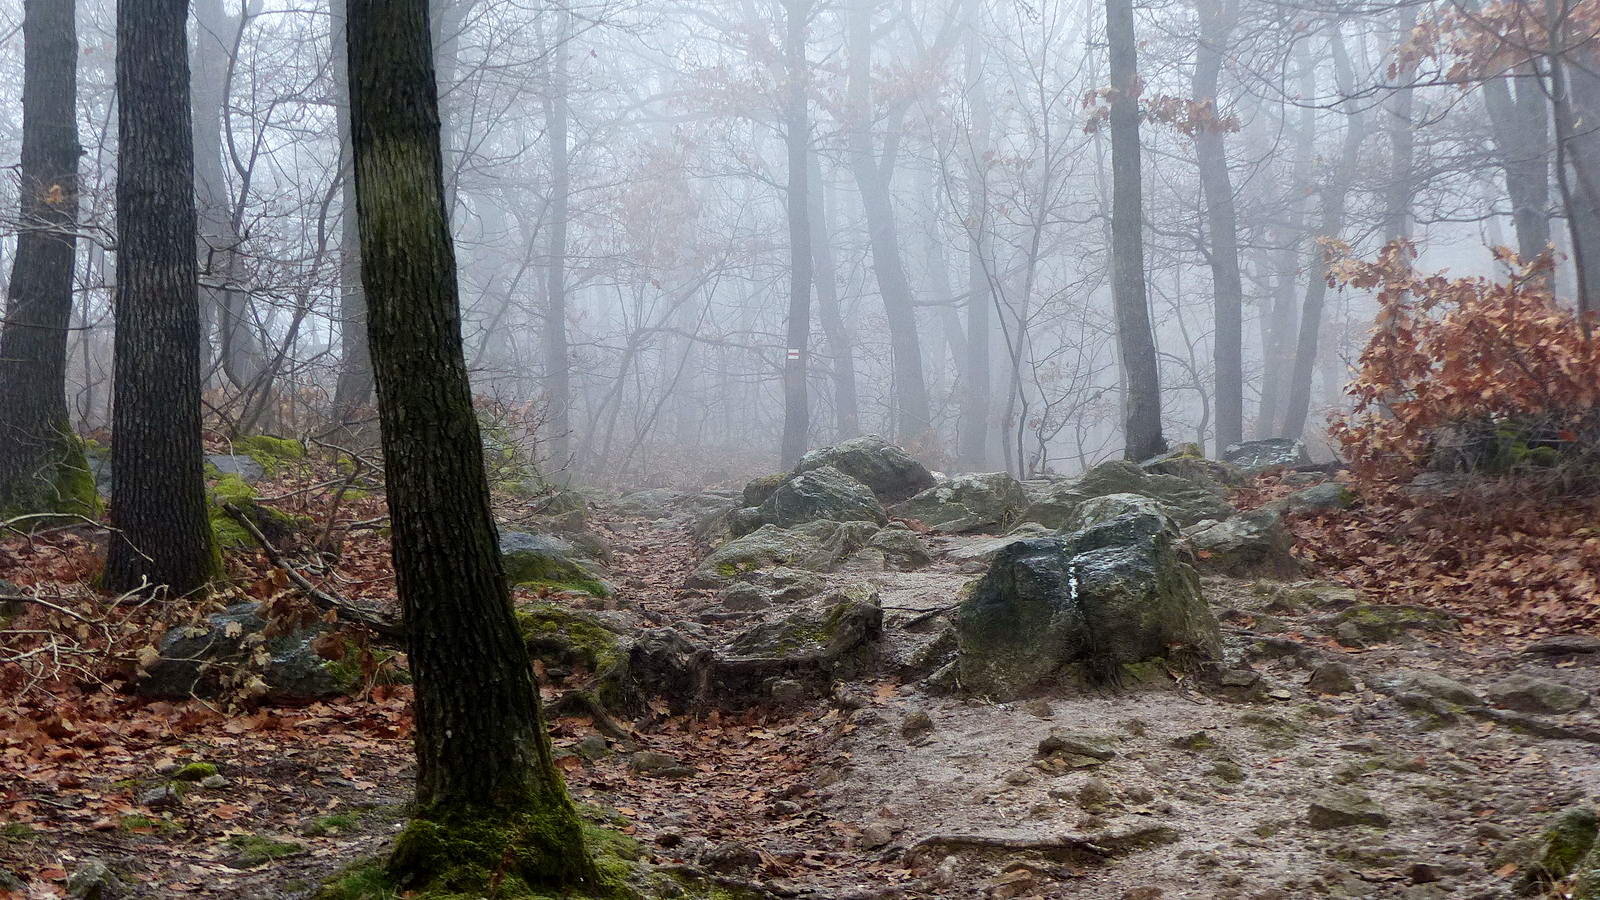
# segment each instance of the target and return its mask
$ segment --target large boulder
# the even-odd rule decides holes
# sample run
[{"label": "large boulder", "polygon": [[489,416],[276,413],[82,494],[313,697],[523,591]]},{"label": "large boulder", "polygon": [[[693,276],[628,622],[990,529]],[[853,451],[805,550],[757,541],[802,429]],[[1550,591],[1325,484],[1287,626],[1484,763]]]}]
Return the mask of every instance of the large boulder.
[{"label": "large boulder", "polygon": [[1215,485],[1220,488],[1241,486],[1244,481],[1243,473],[1236,467],[1226,462],[1208,459],[1201,448],[1193,443],[1183,443],[1166,453],[1141,462],[1140,468],[1152,474],[1172,475],[1189,481]]},{"label": "large boulder", "polygon": [[211,615],[202,623],[169,629],[158,646],[159,659],[144,667],[144,674],[134,681],[133,690],[141,696],[171,699],[217,696],[228,691],[243,688],[249,678],[244,669],[254,655],[252,672],[262,680],[254,691],[270,701],[290,703],[307,702],[344,693],[360,686],[360,673],[347,664],[323,658],[312,645],[328,629],[321,625],[297,628],[268,637],[268,620],[260,614],[256,602],[245,602]]},{"label": "large boulder", "polygon": [[1221,456],[1222,460],[1238,468],[1248,476],[1276,467],[1291,467],[1310,464],[1312,461],[1302,441],[1288,438],[1272,438],[1232,444],[1225,448]]},{"label": "large boulder", "polygon": [[1007,472],[961,474],[922,492],[894,508],[895,515],[903,518],[920,520],[942,533],[999,532],[1009,529],[1028,506],[1028,500],[1019,482]]},{"label": "large boulder", "polygon": [[966,591],[954,619],[959,648],[959,676],[964,689],[998,697],[1013,697],[1038,684],[1063,677],[1096,682],[1141,678],[1141,663],[1161,659],[1178,668],[1221,655],[1219,626],[1200,596],[1197,574],[1180,557],[1177,525],[1160,512],[1136,512],[1088,527],[1070,538],[1036,538],[1011,543],[996,554],[987,573]]},{"label": "large boulder", "polygon": [[745,580],[758,571],[779,566],[786,566],[817,572],[833,571],[843,561],[866,545],[879,529],[874,522],[839,522],[820,520],[785,529],[774,525],[765,525],[725,544],[708,554],[688,579],[687,586],[692,588],[717,589],[735,581]]},{"label": "large boulder", "polygon": [[865,521],[881,526],[887,523],[887,516],[875,495],[866,485],[832,467],[825,466],[797,473],[775,488],[753,513],[741,509],[730,522],[730,529],[737,537],[766,524],[788,527],[818,520],[839,521]]},{"label": "large boulder", "polygon": [[902,449],[875,435],[866,435],[805,453],[795,470],[797,474],[825,467],[831,467],[864,484],[884,503],[897,502],[909,498],[934,485],[935,480],[928,469]]},{"label": "large boulder", "polygon": [[539,533],[507,530],[500,534],[499,546],[508,582],[513,585],[528,585],[586,592],[598,596],[608,596],[612,591],[592,566],[580,560],[577,548],[570,542],[562,538]]},{"label": "large boulder", "polygon": [[712,700],[722,705],[737,706],[770,700],[785,703],[824,693],[833,680],[862,677],[876,664],[880,647],[883,613],[876,594],[868,590],[847,590],[830,596],[822,604],[798,610],[780,619],[759,624],[738,635],[717,654],[706,682]]},{"label": "large boulder", "polygon": [[1236,510],[1227,502],[1223,483],[1207,477],[1188,477],[1150,472],[1131,462],[1115,460],[1095,466],[1077,479],[1054,484],[1031,504],[1022,517],[1022,521],[1037,522],[1051,528],[1072,528],[1080,506],[1089,500],[1113,494],[1135,494],[1157,500],[1181,527],[1207,519],[1224,519]]},{"label": "large boulder", "polygon": [[1186,531],[1189,544],[1196,554],[1198,569],[1239,577],[1264,576],[1288,578],[1299,574],[1302,564],[1289,552],[1294,542],[1276,510],[1259,509],[1240,513],[1220,522],[1204,522]]}]

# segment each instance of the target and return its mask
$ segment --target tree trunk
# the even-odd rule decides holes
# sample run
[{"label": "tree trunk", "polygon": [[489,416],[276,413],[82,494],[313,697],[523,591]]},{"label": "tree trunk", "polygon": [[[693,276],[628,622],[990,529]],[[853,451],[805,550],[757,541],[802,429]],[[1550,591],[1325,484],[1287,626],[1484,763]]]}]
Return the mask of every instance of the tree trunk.
[{"label": "tree trunk", "polygon": [[366,330],[366,307],[360,273],[359,234],[352,160],[346,28],[348,0],[331,0],[332,23],[330,64],[335,91],[336,123],[340,152],[340,337],[341,359],[334,403],[336,419],[348,429],[356,429],[363,410],[370,404],[372,396],[372,377]]},{"label": "tree trunk", "polygon": [[554,470],[564,470],[571,458],[570,423],[571,392],[566,325],[567,286],[566,281],[567,229],[570,194],[570,169],[568,136],[569,106],[567,77],[570,33],[570,12],[562,11],[558,15],[545,111],[546,129],[551,155],[550,213],[547,253],[547,303],[543,341],[546,367],[544,381],[547,412],[549,456]]},{"label": "tree trunk", "polygon": [[904,268],[890,189],[895,167],[895,154],[887,150],[880,159],[872,137],[871,52],[871,0],[854,0],[847,14],[847,90],[849,159],[861,195],[873,261],[873,268],[884,307],[890,338],[896,402],[895,416],[896,434],[903,441],[919,443],[931,428],[931,410],[922,365],[922,356],[911,287]]},{"label": "tree trunk", "polygon": [[74,4],[60,0],[26,0],[23,16],[24,75],[19,230],[0,338],[0,516],[53,510],[93,515],[99,502],[80,447],[72,435],[65,397],[67,339],[74,299],[75,227],[79,205],[77,169],[80,150],[76,114],[76,65],[78,57]]},{"label": "tree trunk", "polygon": [[[1295,127],[1296,145],[1290,183],[1284,192],[1289,206],[1275,262],[1276,279],[1271,312],[1265,324],[1266,337],[1263,348],[1264,368],[1261,401],[1255,426],[1255,438],[1262,439],[1277,436],[1286,396],[1285,386],[1294,362],[1292,335],[1296,333],[1298,310],[1295,291],[1298,272],[1298,247],[1303,238],[1306,207],[1304,195],[1309,183],[1315,156],[1316,107],[1308,102],[1303,104]],[[1301,98],[1309,98],[1315,95],[1315,63],[1307,42],[1302,42],[1298,56]]]},{"label": "tree trunk", "polygon": [[116,188],[118,266],[115,301],[112,522],[121,532],[110,541],[103,584],[118,592],[162,584],[179,595],[203,586],[216,568],[203,479],[196,224],[185,0],[120,0],[117,11],[118,178]]},{"label": "tree trunk", "polygon": [[1243,373],[1242,369],[1243,315],[1243,290],[1239,258],[1237,225],[1231,180],[1227,166],[1224,132],[1220,124],[1221,108],[1217,92],[1222,56],[1233,27],[1237,10],[1236,5],[1201,1],[1201,31],[1193,80],[1194,102],[1209,105],[1214,117],[1210,122],[1202,122],[1195,135],[1197,159],[1206,204],[1209,239],[1209,260],[1213,278],[1215,316],[1214,353],[1216,407],[1216,443],[1218,451],[1243,439]]},{"label": "tree trunk", "polygon": [[783,372],[785,417],[781,445],[781,468],[788,470],[798,464],[807,447],[810,416],[807,389],[811,311],[810,297],[813,258],[809,217],[810,193],[808,186],[810,133],[808,109],[808,72],[806,56],[806,33],[811,3],[807,0],[785,0],[785,70],[787,81],[784,108],[788,161],[787,210],[791,254],[789,304],[787,323],[786,355]]},{"label": "tree trunk", "polygon": [[[1301,438],[1309,413],[1311,388],[1317,355],[1324,302],[1328,288],[1325,247],[1315,241],[1310,248],[1309,275],[1282,435],[1291,438]],[[1321,191],[1323,211],[1318,237],[1337,238],[1342,229],[1348,191],[1357,174],[1360,147],[1365,135],[1363,114],[1359,111],[1348,115],[1338,165]],[[1342,92],[1348,96],[1353,86],[1353,74],[1341,39],[1336,35],[1333,42],[1335,66]]]},{"label": "tree trunk", "polygon": [[[1530,260],[1546,250],[1550,241],[1549,206],[1549,132],[1545,98],[1536,75],[1523,65],[1516,72],[1491,79],[1484,84],[1484,97],[1506,182],[1517,238],[1519,255]],[[1511,89],[1513,82],[1517,86],[1514,97]]]},{"label": "tree trunk", "polygon": [[983,46],[979,30],[982,3],[969,3],[970,19],[966,41],[967,103],[970,115],[966,160],[968,254],[966,352],[958,444],[960,465],[968,471],[986,471],[991,465],[992,430],[991,325],[995,309],[991,282],[993,253],[988,206],[988,155],[992,118],[983,70]]},{"label": "tree trunk", "polygon": [[1106,0],[1107,35],[1112,93],[1110,120],[1113,184],[1112,219],[1112,289],[1119,346],[1128,381],[1124,452],[1127,460],[1143,460],[1166,451],[1161,424],[1161,402],[1156,347],[1150,321],[1145,280],[1142,234],[1143,226],[1136,45],[1132,0]]},{"label": "tree trunk", "polygon": [[816,290],[820,320],[831,360],[837,439],[843,440],[858,436],[861,432],[852,336],[842,316],[837,281],[837,268],[832,246],[828,216],[827,188],[823,183],[819,158],[814,151],[809,154],[808,187],[811,204],[808,216],[812,234],[811,244],[814,262],[813,280]]},{"label": "tree trunk", "polygon": [[224,114],[231,68],[243,22],[225,13],[222,0],[195,0],[196,41],[192,82],[195,188],[200,237],[198,245],[203,281],[202,294],[217,323],[218,352],[224,376],[235,388],[244,389],[252,383],[264,364],[264,354],[249,322],[248,295],[238,287],[240,234],[235,221],[235,207],[225,179]]},{"label": "tree trunk", "polygon": [[354,159],[368,319],[381,426],[397,588],[408,630],[410,667],[415,681],[417,797],[413,820],[397,838],[387,871],[400,888],[473,893],[594,885],[599,877],[583,846],[582,829],[555,765],[526,648],[517,627],[501,563],[462,343],[455,261],[444,190],[437,101],[425,0],[350,0],[348,32]]},{"label": "tree trunk", "polygon": [[[1411,86],[1402,86],[1392,96],[1388,109],[1387,135],[1390,148],[1390,179],[1385,192],[1385,207],[1383,233],[1385,242],[1409,238],[1411,231],[1411,208],[1415,191],[1415,127],[1412,119],[1416,93]],[[1417,13],[1414,6],[1407,5],[1396,11],[1397,25],[1393,46],[1399,46],[1408,39],[1415,25]],[[1400,68],[1398,75],[1405,80],[1410,78],[1415,70],[1408,65]]]}]

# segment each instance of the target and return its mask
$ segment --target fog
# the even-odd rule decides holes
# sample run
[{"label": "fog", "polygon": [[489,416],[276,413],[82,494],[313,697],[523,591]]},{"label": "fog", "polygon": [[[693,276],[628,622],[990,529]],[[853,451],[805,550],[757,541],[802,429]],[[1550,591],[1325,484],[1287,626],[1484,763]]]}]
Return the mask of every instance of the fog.
[{"label": "fog", "polygon": [[[489,436],[536,445],[546,478],[618,485],[721,483],[775,469],[800,451],[866,432],[885,435],[941,469],[1069,474],[1125,452],[1130,380],[1113,299],[1114,91],[1103,4],[1095,0],[666,0],[631,2],[437,1],[433,21],[447,190],[460,274],[465,350]],[[1570,223],[1596,227],[1586,160],[1600,155],[1583,113],[1600,101],[1585,18],[1545,5],[1500,4],[1478,19],[1475,3],[1203,1],[1136,6],[1139,243],[1165,442],[1197,442],[1209,453],[1237,437],[1302,436],[1325,458],[1324,428],[1371,330],[1375,303],[1360,291],[1326,288],[1327,253],[1370,257],[1394,237],[1416,242],[1419,268],[1500,276],[1489,246],[1558,254],[1557,294],[1577,302]],[[348,167],[340,2],[195,0],[189,39],[208,434],[329,434],[332,425],[371,420]],[[117,149],[113,4],[78,2],[81,208],[67,394],[75,426],[92,433],[109,427]],[[0,157],[9,167],[0,202],[0,279],[12,269],[21,139],[22,0],[0,0]],[[1566,44],[1544,55],[1507,49],[1550,12],[1562,16]]]}]

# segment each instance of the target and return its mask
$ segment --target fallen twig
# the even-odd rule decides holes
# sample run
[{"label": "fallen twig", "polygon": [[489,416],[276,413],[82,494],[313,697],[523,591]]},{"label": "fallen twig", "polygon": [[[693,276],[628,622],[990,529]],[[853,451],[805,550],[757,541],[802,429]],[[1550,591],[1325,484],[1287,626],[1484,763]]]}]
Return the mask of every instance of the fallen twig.
[{"label": "fallen twig", "polygon": [[223,503],[222,510],[249,533],[262,549],[271,563],[279,568],[315,603],[323,608],[334,610],[340,619],[350,623],[363,625],[379,635],[396,639],[403,638],[405,634],[403,625],[389,621],[353,606],[343,599],[318,587],[287,562],[248,516],[232,503]]}]

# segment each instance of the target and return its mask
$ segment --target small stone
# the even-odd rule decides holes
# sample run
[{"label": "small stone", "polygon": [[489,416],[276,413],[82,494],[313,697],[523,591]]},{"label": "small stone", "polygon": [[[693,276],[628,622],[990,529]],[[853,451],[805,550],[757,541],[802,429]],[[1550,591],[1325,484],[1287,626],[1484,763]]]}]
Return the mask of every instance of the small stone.
[{"label": "small stone", "polygon": [[1413,884],[1428,884],[1440,881],[1444,876],[1440,868],[1435,864],[1423,862],[1419,862],[1411,865],[1406,871],[1407,878]]},{"label": "small stone", "polygon": [[810,692],[805,685],[798,681],[790,679],[777,679],[771,683],[769,688],[770,694],[774,702],[781,705],[785,705],[797,703],[805,699]]},{"label": "small stone", "polygon": [[866,826],[862,829],[856,840],[856,847],[863,849],[875,849],[889,844],[893,839],[893,832],[887,826],[874,823]]},{"label": "small stone", "polygon": [[930,715],[924,710],[916,710],[909,714],[902,722],[900,727],[901,735],[909,741],[916,741],[927,736],[934,728],[934,724]]},{"label": "small stone", "polygon": [[1113,789],[1107,781],[1101,778],[1091,776],[1081,784],[1076,793],[1076,798],[1079,804],[1086,809],[1101,807],[1110,802],[1114,796]]},{"label": "small stone", "polygon": [[1035,780],[1035,776],[1026,770],[1016,770],[1006,775],[1004,781],[1008,784],[1015,786],[1023,786],[1031,783]]},{"label": "small stone", "polygon": [[592,762],[604,758],[609,752],[609,748],[605,738],[597,734],[590,734],[581,739],[572,749],[581,757]]},{"label": "small stone", "polygon": [[747,845],[734,841],[727,841],[711,848],[701,855],[700,863],[712,871],[725,873],[754,868],[762,864],[759,853]]},{"label": "small stone", "polygon": [[172,785],[162,785],[144,791],[138,796],[137,801],[140,805],[153,809],[169,808],[182,805],[182,795]]},{"label": "small stone", "polygon": [[1354,692],[1357,688],[1350,667],[1343,662],[1325,662],[1314,669],[1306,685],[1308,691],[1321,694],[1341,694]]},{"label": "small stone", "polygon": [[1205,773],[1209,776],[1227,784],[1239,784],[1245,781],[1247,776],[1243,769],[1237,764],[1228,760],[1219,760]]},{"label": "small stone", "polygon": [[647,774],[656,774],[679,766],[678,760],[667,754],[656,751],[642,750],[631,755],[629,759],[629,768],[636,773]]},{"label": "small stone", "polygon": [[1292,699],[1292,693],[1286,689],[1280,688],[1275,688],[1267,692],[1267,696],[1272,699],[1282,701],[1287,701]]},{"label": "small stone", "polygon": [[1392,820],[1373,799],[1363,792],[1346,789],[1339,789],[1322,793],[1312,800],[1308,808],[1307,823],[1314,829],[1334,829],[1362,825],[1386,828]]},{"label": "small stone", "polygon": [[1050,703],[1045,698],[1036,698],[1028,701],[1023,704],[1023,709],[1030,714],[1038,718],[1047,719],[1054,717],[1054,711]]},{"label": "small stone", "polygon": [[1224,670],[1219,677],[1219,684],[1224,687],[1235,688],[1251,688],[1260,682],[1261,678],[1259,673],[1251,669],[1236,668]]},{"label": "small stone", "polygon": [[74,900],[112,900],[124,894],[124,885],[112,870],[104,863],[97,859],[87,859],[69,877],[67,883],[68,896]]},{"label": "small stone", "polygon": [[1590,698],[1586,692],[1562,683],[1518,673],[1511,675],[1489,687],[1484,693],[1495,706],[1522,712],[1541,714],[1567,714],[1588,705]]},{"label": "small stone", "polygon": [[231,783],[226,777],[219,774],[215,774],[206,777],[199,782],[200,786],[207,789],[218,789],[226,787]]},{"label": "small stone", "polygon": [[1063,754],[1090,758],[1101,762],[1108,761],[1118,754],[1111,744],[1116,740],[1112,735],[1081,732],[1070,732],[1054,727],[1038,745],[1037,756],[1045,757]]},{"label": "small stone", "polygon": [[660,846],[667,849],[671,849],[679,846],[684,842],[684,838],[682,834],[676,831],[664,831],[657,834],[654,841]]},{"label": "small stone", "polygon": [[1579,634],[1547,636],[1524,647],[1524,654],[1555,656],[1600,654],[1600,637]]}]

